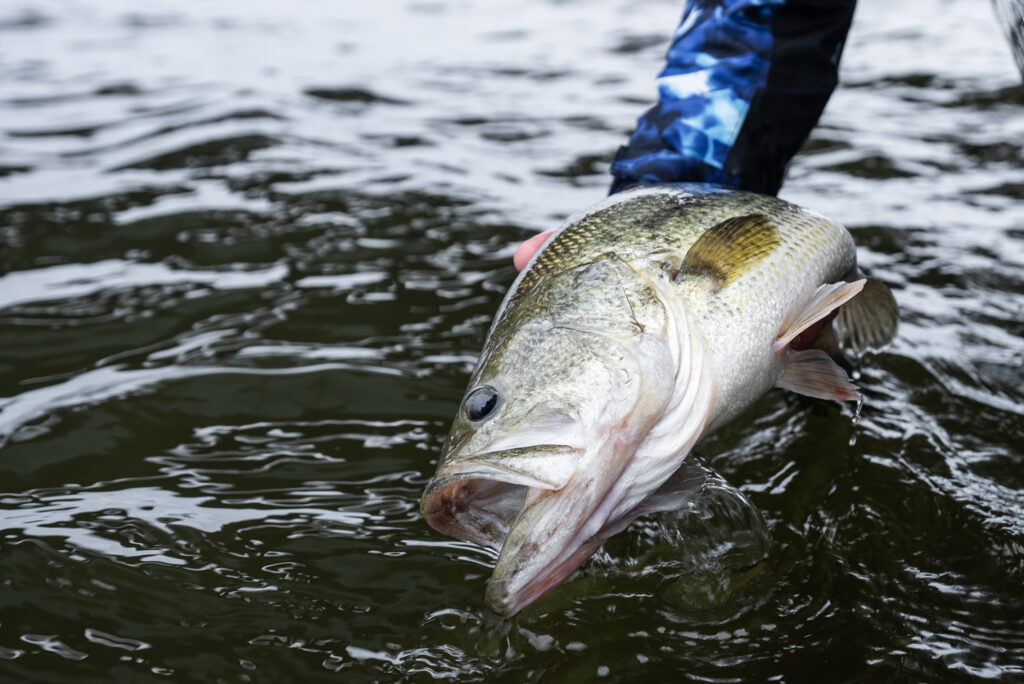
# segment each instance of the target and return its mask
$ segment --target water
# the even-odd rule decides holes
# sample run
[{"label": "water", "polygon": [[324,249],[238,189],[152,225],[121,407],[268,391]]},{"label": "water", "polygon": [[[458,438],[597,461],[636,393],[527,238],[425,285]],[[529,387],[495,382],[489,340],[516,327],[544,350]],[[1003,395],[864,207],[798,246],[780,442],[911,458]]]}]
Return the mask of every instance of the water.
[{"label": "water", "polygon": [[963,0],[862,0],[847,48],[841,87],[790,174],[782,196],[837,218],[852,228],[863,265],[893,288],[903,312],[896,344],[861,366],[867,401],[855,427],[852,409],[772,392],[699,451],[759,509],[771,542],[765,560],[756,562],[757,539],[730,544],[721,523],[749,514],[719,504],[645,519],[607,545],[576,579],[509,622],[487,614],[482,599],[492,554],[436,535],[415,508],[492,315],[510,281],[514,244],[604,196],[607,161],[653,97],[653,81],[681,3],[432,0],[360,3],[10,1],[0,9],[0,565],[0,680],[15,681],[525,680],[876,681],[1020,680],[1024,675],[1024,209],[1024,92],[988,4]]}]

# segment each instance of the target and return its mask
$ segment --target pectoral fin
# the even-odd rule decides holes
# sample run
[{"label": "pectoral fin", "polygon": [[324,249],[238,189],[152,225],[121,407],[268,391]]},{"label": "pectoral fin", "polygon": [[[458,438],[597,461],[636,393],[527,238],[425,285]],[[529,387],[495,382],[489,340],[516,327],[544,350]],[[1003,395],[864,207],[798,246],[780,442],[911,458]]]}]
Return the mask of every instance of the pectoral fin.
[{"label": "pectoral fin", "polygon": [[840,401],[856,401],[861,399],[858,390],[850,381],[845,371],[841,368],[823,351],[814,349],[799,352],[787,351],[783,363],[783,369],[777,382],[777,386],[811,397]]},{"label": "pectoral fin", "polygon": [[854,298],[862,289],[866,281],[862,279],[851,283],[842,282],[823,284],[815,292],[800,312],[786,323],[777,338],[774,346],[777,352],[782,350],[798,335],[815,323],[829,315],[832,311]]},{"label": "pectoral fin", "polygon": [[896,301],[888,287],[879,280],[867,280],[861,293],[841,308],[834,323],[840,345],[858,352],[870,349],[880,349],[894,338],[898,323],[899,313]]},{"label": "pectoral fin", "polygon": [[706,276],[712,279],[715,291],[720,290],[773,251],[781,241],[778,229],[765,214],[755,213],[728,219],[716,225],[703,234],[691,247],[682,262],[676,278],[691,276]]}]

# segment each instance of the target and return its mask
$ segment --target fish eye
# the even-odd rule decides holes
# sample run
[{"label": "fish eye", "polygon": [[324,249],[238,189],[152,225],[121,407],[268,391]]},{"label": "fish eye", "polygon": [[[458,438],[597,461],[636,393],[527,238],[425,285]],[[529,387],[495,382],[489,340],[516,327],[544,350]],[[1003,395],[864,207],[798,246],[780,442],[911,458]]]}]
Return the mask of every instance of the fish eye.
[{"label": "fish eye", "polygon": [[475,389],[467,398],[465,402],[465,409],[467,417],[470,421],[477,422],[482,420],[491,414],[497,403],[498,395],[495,389],[489,386],[482,386]]}]

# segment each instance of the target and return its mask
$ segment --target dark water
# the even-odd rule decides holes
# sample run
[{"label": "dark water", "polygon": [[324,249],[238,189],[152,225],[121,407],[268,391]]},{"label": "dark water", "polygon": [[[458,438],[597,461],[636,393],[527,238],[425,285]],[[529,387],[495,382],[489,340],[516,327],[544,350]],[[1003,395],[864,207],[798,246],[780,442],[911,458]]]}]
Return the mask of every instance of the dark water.
[{"label": "dark water", "polygon": [[713,507],[640,521],[586,566],[582,575],[510,622],[489,615],[481,602],[492,556],[477,547],[443,538],[424,525],[416,507],[493,312],[514,274],[509,260],[515,243],[603,196],[607,161],[653,96],[653,78],[682,3],[507,1],[239,3],[11,0],[0,7],[0,508],[0,679],[7,681],[148,681],[469,680],[923,681],[1024,678],[1024,93],[988,4],[970,0],[862,0],[843,66],[844,82],[803,154],[795,161],[782,196],[840,219],[852,229],[866,267],[891,285],[903,310],[897,343],[862,366],[868,401],[856,426],[850,409],[773,393],[700,448],[706,459],[760,509],[772,540],[767,560],[753,567],[728,561],[729,514]]}]

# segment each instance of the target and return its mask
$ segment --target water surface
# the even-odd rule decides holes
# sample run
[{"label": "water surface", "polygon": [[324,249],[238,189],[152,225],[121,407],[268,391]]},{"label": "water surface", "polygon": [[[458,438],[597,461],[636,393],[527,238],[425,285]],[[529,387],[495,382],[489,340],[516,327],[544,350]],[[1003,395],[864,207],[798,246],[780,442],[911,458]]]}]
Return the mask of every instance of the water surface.
[{"label": "water surface", "polygon": [[493,555],[435,534],[416,509],[489,323],[513,275],[514,244],[604,196],[607,162],[654,96],[653,80],[682,5],[676,2],[558,2],[551,0],[241,3],[14,0],[0,8],[0,669],[5,681],[286,681],[459,680],[947,681],[1024,678],[1024,141],[1024,92],[989,6],[967,0],[861,0],[843,64],[843,82],[804,152],[794,162],[782,195],[848,224],[867,270],[891,285],[903,311],[896,344],[861,365],[867,403],[856,425],[851,409],[772,392],[699,449],[761,511],[771,540],[767,559],[750,569],[715,546],[730,534],[715,507],[640,521],[587,564],[577,578],[509,622],[490,616],[481,600]]}]

